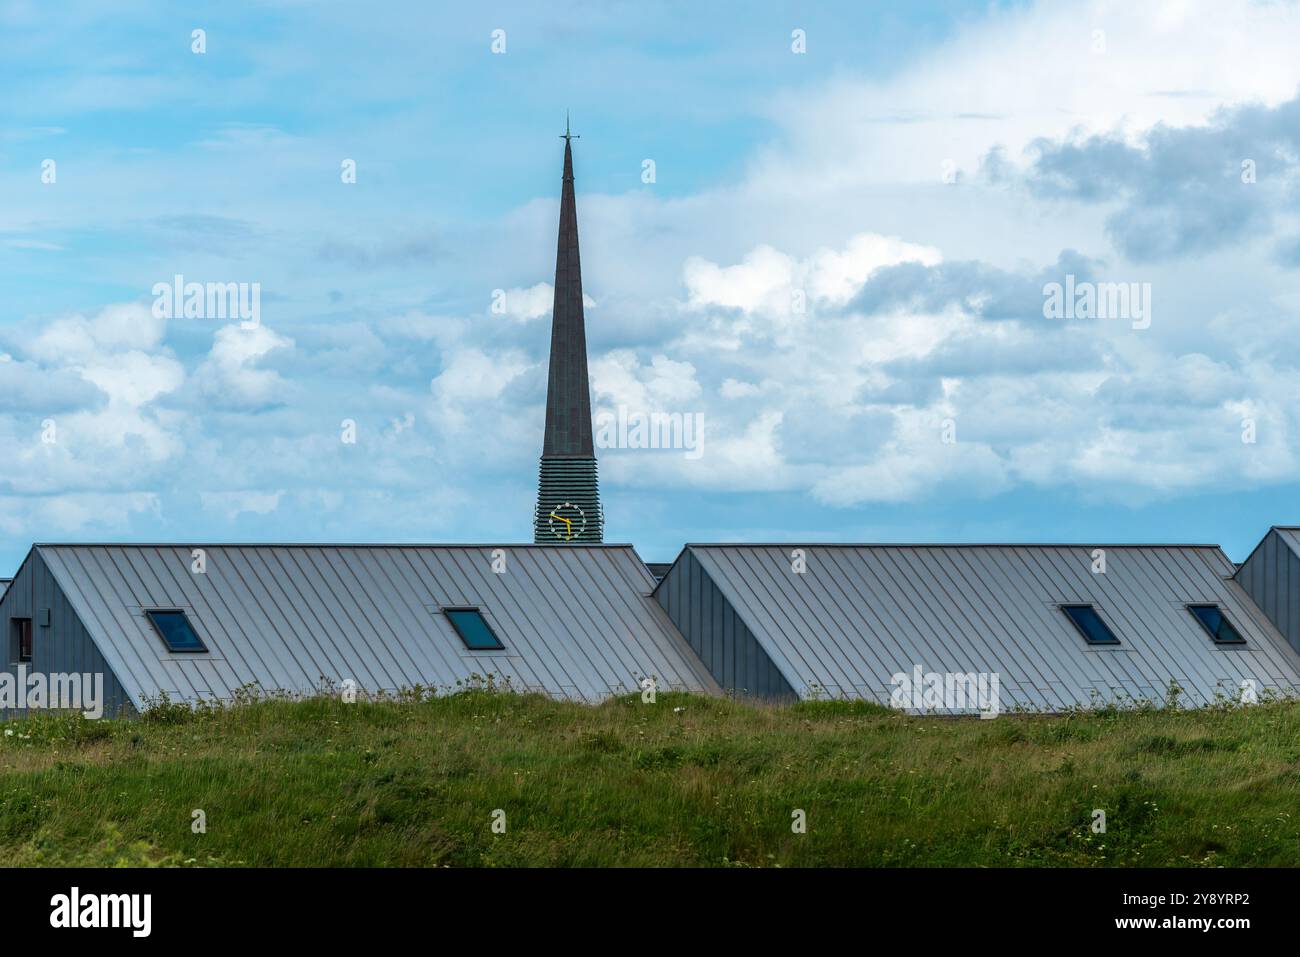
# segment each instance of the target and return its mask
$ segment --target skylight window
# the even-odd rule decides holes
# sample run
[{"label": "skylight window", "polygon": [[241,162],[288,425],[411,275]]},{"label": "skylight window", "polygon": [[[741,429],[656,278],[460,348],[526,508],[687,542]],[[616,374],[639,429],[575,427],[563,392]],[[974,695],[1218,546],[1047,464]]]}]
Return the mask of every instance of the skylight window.
[{"label": "skylight window", "polygon": [[169,651],[174,652],[204,652],[208,650],[193,628],[184,612],[180,610],[168,609],[146,610],[146,615]]},{"label": "skylight window", "polygon": [[464,644],[468,649],[476,651],[501,650],[505,647],[486,622],[478,608],[444,608],[444,612]]},{"label": "skylight window", "polygon": [[1245,640],[1237,630],[1223,614],[1219,606],[1211,604],[1204,605],[1188,605],[1188,609],[1196,618],[1217,644],[1244,644]]},{"label": "skylight window", "polygon": [[1089,645],[1119,645],[1119,640],[1098,614],[1092,605],[1064,605],[1060,607]]}]

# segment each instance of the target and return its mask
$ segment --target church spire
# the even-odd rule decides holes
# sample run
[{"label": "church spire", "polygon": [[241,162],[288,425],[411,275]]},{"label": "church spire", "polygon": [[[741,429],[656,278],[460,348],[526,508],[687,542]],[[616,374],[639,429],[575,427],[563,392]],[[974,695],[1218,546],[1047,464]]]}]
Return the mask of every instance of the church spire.
[{"label": "church spire", "polygon": [[536,542],[599,542],[603,540],[603,516],[599,499],[596,460],[594,454],[577,222],[571,140],[579,137],[571,134],[566,114],[565,144],[554,294],[544,441],[539,478],[539,492],[534,522]]}]

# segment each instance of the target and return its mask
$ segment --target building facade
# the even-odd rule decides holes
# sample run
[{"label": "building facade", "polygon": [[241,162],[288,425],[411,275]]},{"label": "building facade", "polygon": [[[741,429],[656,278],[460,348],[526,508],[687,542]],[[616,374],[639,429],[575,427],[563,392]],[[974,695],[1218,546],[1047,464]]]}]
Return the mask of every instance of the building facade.
[{"label": "building facade", "polygon": [[[1000,709],[1051,712],[1109,704],[1176,701],[1183,706],[1290,696],[1300,693],[1300,655],[1285,631],[1295,620],[1264,609],[1293,608],[1296,591],[1273,583],[1255,594],[1273,599],[1261,606],[1240,579],[1256,580],[1248,562],[1240,572],[1216,545],[855,545],[797,544],[774,545],[688,545],[655,588],[656,599],[726,692],[760,697],[847,698],[897,705],[916,676],[997,676]],[[913,711],[967,712],[979,709],[946,703]]]},{"label": "building facade", "polygon": [[439,695],[478,685],[588,702],[647,689],[713,694],[722,691],[650,595],[655,580],[629,545],[562,546],[200,545],[34,545],[0,604],[0,625],[10,637],[6,672],[10,677],[69,674],[102,675],[105,714],[134,714],[166,694],[171,701],[228,701],[244,692],[307,695],[350,688],[363,697],[421,689]]}]

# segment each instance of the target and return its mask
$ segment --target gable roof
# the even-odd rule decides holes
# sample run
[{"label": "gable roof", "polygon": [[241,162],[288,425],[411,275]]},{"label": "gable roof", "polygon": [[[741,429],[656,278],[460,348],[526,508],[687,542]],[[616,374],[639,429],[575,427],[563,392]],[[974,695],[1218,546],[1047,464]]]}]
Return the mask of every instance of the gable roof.
[{"label": "gable roof", "polygon": [[1270,527],[1263,537],[1259,540],[1243,562],[1235,564],[1238,571],[1251,564],[1256,556],[1274,537],[1300,558],[1300,527],[1274,525]]},{"label": "gable roof", "polygon": [[[1234,580],[1235,565],[1216,546],[964,545],[788,545],[688,545],[691,552],[795,690],[805,695],[818,686],[832,696],[849,695],[887,701],[892,675],[920,665],[925,672],[999,673],[1002,707],[1054,710],[1122,696],[1162,699],[1172,678],[1185,690],[1185,703],[1210,704],[1218,693],[1235,698],[1242,681],[1253,678],[1259,690],[1300,691],[1300,658]],[[1088,647],[1058,606],[1069,603],[1093,604],[1121,641],[1119,647]],[[1218,603],[1247,640],[1245,648],[1216,647],[1186,608],[1187,603]],[[1106,573],[1092,574],[1092,551],[1099,546],[1107,550]],[[803,549],[808,569],[801,575],[791,571],[791,550]]]},{"label": "gable roof", "polygon": [[1274,526],[1272,530],[1277,532],[1280,539],[1287,544],[1290,549],[1298,555],[1300,555],[1300,528],[1287,526]]},{"label": "gable roof", "polygon": [[[511,687],[588,701],[637,690],[641,677],[656,676],[661,690],[718,691],[716,685],[648,593],[655,582],[631,546],[349,545],[39,545],[34,546],[136,707],[163,689],[177,699],[227,698],[242,685],[307,692],[319,687],[323,676],[337,683],[351,677],[361,690],[393,690],[420,685],[448,689],[476,674],[510,679]],[[209,649],[209,654],[172,654],[159,642],[142,610],[150,608],[182,608]],[[506,647],[498,652],[469,652],[439,609],[446,606],[478,606]],[[205,550],[206,572],[190,571],[192,548]],[[494,552],[500,548],[506,572],[492,572]]]}]

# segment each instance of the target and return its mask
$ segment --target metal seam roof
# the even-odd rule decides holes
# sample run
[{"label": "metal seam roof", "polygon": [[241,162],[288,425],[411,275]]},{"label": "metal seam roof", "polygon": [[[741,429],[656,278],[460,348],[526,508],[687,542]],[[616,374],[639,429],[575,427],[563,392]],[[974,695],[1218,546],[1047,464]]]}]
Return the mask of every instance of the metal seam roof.
[{"label": "metal seam roof", "polygon": [[[520,688],[587,700],[637,690],[640,677],[657,675],[661,688],[717,693],[719,688],[648,593],[654,581],[630,545],[554,546],[110,545],[35,545],[115,674],[138,706],[162,689],[179,698],[226,697],[243,683],[304,692],[317,688],[321,678],[353,678],[363,690],[392,690],[417,685],[449,687],[476,674],[494,673]],[[141,607],[183,607],[212,653],[203,656],[168,654],[140,612]],[[504,652],[474,654],[465,649],[437,608],[449,604],[478,605],[508,647]],[[207,572],[192,574],[190,550],[206,549]],[[491,572],[491,555],[498,547],[506,553],[506,574]]]},{"label": "metal seam roof", "polygon": [[1272,530],[1276,531],[1280,539],[1295,553],[1300,557],[1300,528],[1296,527],[1276,527]]},{"label": "metal seam roof", "polygon": [[[805,693],[814,684],[885,700],[893,674],[920,664],[927,671],[1000,673],[1004,707],[1056,708],[1090,704],[1092,691],[1162,697],[1169,681],[1176,678],[1192,703],[1209,703],[1219,688],[1230,694],[1247,678],[1264,687],[1300,692],[1300,658],[1231,577],[1236,569],[1217,546],[1129,546],[1108,557],[1106,574],[1091,572],[1094,545],[935,546],[881,545],[722,545],[687,546],[794,688]],[[1120,648],[1089,648],[1057,607],[1070,601],[1094,604],[1122,641]],[[1219,603],[1249,641],[1246,649],[1215,647],[1183,605],[1199,601]],[[789,548],[805,548],[808,566],[802,575],[790,571]]]}]

